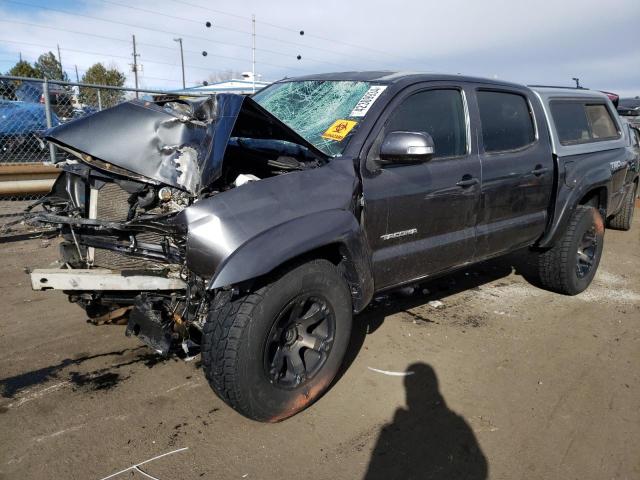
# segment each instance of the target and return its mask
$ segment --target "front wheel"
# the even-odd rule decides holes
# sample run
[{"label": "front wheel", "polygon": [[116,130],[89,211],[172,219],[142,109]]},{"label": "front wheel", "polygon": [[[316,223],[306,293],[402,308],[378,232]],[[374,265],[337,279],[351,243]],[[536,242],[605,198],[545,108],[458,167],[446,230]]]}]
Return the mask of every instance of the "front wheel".
[{"label": "front wheel", "polygon": [[234,299],[210,311],[203,333],[202,353],[204,371],[211,387],[225,402],[245,416],[258,421],[275,422],[291,416],[307,407],[323,394],[339,370],[349,342],[352,318],[351,298],[348,287],[334,265],[325,260],[314,260],[291,269],[259,289]]},{"label": "front wheel", "polygon": [[539,278],[542,286],[550,290],[567,295],[575,295],[580,293],[588,287],[596,273],[602,253],[604,241],[604,223],[602,217],[597,209],[579,204],[575,210],[563,235],[553,248],[538,254],[538,264]]}]

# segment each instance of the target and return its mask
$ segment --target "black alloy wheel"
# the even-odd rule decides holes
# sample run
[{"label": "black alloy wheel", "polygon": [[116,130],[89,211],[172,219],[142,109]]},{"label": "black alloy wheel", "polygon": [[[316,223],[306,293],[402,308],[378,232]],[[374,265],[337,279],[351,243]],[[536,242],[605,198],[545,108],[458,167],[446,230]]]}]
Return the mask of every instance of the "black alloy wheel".
[{"label": "black alloy wheel", "polygon": [[589,229],[585,231],[578,245],[576,256],[576,266],[578,278],[584,278],[591,270],[594,264],[597,251],[598,251],[598,239],[596,233],[596,228],[593,224]]},{"label": "black alloy wheel", "polygon": [[265,344],[264,357],[265,372],[269,380],[274,384],[282,388],[293,388],[301,386],[313,378],[325,363],[331,350],[335,334],[335,316],[327,300],[319,295],[306,293],[295,298],[285,306],[276,319],[270,331]]},{"label": "black alloy wheel", "polygon": [[315,259],[304,263],[289,265],[261,280],[259,288],[237,294],[227,301],[213,302],[203,330],[202,354],[204,371],[213,390],[228,404],[246,417],[263,422],[278,422],[295,414],[311,405],[327,391],[338,373],[349,343],[352,321],[352,297],[347,283],[335,264],[325,259]]}]

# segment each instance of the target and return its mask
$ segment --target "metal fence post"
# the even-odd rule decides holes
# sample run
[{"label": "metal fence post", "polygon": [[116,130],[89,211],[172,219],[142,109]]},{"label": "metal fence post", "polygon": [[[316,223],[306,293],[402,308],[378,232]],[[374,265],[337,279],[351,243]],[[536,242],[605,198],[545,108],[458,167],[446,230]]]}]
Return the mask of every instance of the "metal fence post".
[{"label": "metal fence post", "polygon": [[[52,121],[50,100],[48,79],[45,77],[43,85],[43,91],[45,111],[45,115],[47,128],[52,128]],[[49,151],[50,159],[51,163],[56,163],[56,152],[55,148],[53,144],[49,143]]]},{"label": "metal fence post", "polygon": [[102,109],[102,105],[100,89],[97,89],[97,94],[98,106],[98,110],[101,111]]}]

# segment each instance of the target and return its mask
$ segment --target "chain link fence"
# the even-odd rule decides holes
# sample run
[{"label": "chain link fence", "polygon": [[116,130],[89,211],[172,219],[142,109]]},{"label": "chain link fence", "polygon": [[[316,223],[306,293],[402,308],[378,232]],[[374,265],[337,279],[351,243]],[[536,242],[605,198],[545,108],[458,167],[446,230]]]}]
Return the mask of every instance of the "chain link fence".
[{"label": "chain link fence", "polygon": [[46,194],[57,176],[57,171],[53,164],[66,158],[67,154],[44,141],[43,134],[49,128],[82,118],[134,98],[152,99],[172,92],[95,85],[0,75],[0,236],[22,229],[24,225],[8,225],[15,222],[30,203]]}]

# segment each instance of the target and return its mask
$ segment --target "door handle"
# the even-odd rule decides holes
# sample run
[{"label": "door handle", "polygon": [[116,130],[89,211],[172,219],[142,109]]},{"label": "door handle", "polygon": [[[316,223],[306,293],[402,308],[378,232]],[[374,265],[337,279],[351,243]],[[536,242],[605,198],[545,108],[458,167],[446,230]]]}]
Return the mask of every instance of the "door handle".
[{"label": "door handle", "polygon": [[465,175],[462,179],[455,184],[460,187],[465,188],[478,184],[479,182],[478,178]]},{"label": "door handle", "polygon": [[543,174],[548,172],[551,169],[544,167],[541,166],[543,165],[537,165],[530,173],[536,176],[539,176]]}]

